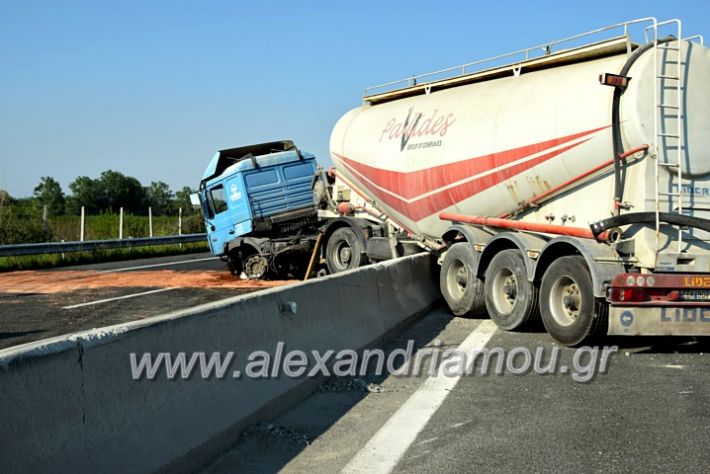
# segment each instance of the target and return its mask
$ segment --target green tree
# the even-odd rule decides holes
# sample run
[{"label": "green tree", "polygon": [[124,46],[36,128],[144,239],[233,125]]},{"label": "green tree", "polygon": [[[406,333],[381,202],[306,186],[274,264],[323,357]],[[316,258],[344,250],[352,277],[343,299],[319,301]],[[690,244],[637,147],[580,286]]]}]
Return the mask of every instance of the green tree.
[{"label": "green tree", "polygon": [[12,199],[8,192],[4,190],[0,189],[0,208],[4,208],[8,205],[9,205],[12,200]]},{"label": "green tree", "polygon": [[147,208],[146,203],[146,194],[145,190],[139,181],[135,178],[126,176],[118,171],[108,170],[103,172],[98,180],[100,195],[101,208],[117,212],[121,206],[127,211],[133,213],[145,213]]},{"label": "green tree", "polygon": [[72,213],[78,212],[81,206],[85,207],[87,213],[96,213],[104,211],[118,212],[119,208],[123,207],[126,212],[143,214],[147,212],[146,199],[146,191],[137,179],[112,170],[102,172],[98,179],[94,179],[84,176],[77,177],[69,186],[72,193],[69,203]]},{"label": "green tree", "polygon": [[193,206],[190,199],[190,195],[195,192],[193,189],[185,185],[181,190],[175,193],[175,199],[174,204],[175,208],[183,208],[183,213],[188,215],[196,212],[196,210]]},{"label": "green tree", "polygon": [[60,184],[51,177],[42,177],[40,182],[34,189],[34,196],[36,204],[41,208],[46,205],[50,214],[55,216],[64,214],[65,210],[65,196]]},{"label": "green tree", "polygon": [[100,185],[97,181],[86,176],[79,176],[68,185],[72,195],[67,204],[67,210],[74,214],[78,213],[83,205],[87,213],[95,213],[101,210],[102,203]]},{"label": "green tree", "polygon": [[155,215],[164,215],[169,213],[174,207],[174,201],[175,197],[168,184],[161,181],[155,182],[154,180],[146,190],[147,204],[152,207],[152,210]]},{"label": "green tree", "polygon": [[5,191],[0,191],[0,244],[12,244],[42,242],[48,241],[51,237],[49,232],[45,231],[42,224],[41,213],[39,212],[33,199],[29,198],[25,199],[12,199]]},{"label": "green tree", "polygon": [[7,232],[6,230],[9,224],[11,217],[11,207],[12,199],[8,192],[0,189],[0,242],[5,243],[7,239],[5,236]]}]

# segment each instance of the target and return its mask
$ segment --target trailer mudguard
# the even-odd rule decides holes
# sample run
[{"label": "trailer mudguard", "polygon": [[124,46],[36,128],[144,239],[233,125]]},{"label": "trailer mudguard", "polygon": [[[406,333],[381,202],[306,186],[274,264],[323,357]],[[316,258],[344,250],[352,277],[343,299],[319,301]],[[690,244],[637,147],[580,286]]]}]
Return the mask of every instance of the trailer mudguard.
[{"label": "trailer mudguard", "polygon": [[547,239],[540,236],[525,233],[513,232],[503,232],[490,239],[483,250],[479,259],[476,274],[482,277],[484,275],[489,263],[495,255],[502,250],[516,248],[520,250],[523,256],[525,262],[528,281],[534,281],[535,261],[530,257],[530,253],[538,253],[547,243]]},{"label": "trailer mudguard", "polygon": [[618,274],[626,271],[620,257],[609,245],[588,239],[583,239],[567,236],[559,236],[549,241],[542,250],[536,261],[534,272],[534,281],[540,282],[545,271],[554,260],[563,256],[579,254],[584,257],[591,274],[594,290],[594,296],[600,298],[606,297],[607,288],[613,277]]},{"label": "trailer mudguard", "polygon": [[460,235],[469,243],[478,244],[487,243],[492,237],[494,235],[480,228],[459,224],[455,224],[448,228],[442,236],[442,241],[449,245],[449,246],[457,242],[456,238]]},{"label": "trailer mudguard", "polygon": [[324,231],[324,241],[326,242],[332,233],[339,228],[344,227],[351,227],[362,241],[362,242],[366,243],[369,236],[365,235],[364,229],[368,227],[376,227],[377,225],[365,219],[343,216],[329,222]]}]

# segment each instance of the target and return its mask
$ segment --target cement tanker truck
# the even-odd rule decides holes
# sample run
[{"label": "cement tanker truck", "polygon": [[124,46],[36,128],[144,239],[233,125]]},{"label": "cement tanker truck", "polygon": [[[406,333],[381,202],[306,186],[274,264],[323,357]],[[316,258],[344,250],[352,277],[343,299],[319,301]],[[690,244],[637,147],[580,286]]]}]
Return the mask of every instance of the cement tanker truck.
[{"label": "cement tanker truck", "polygon": [[[408,232],[441,249],[440,290],[455,316],[486,314],[503,330],[516,330],[541,319],[550,336],[563,344],[576,345],[598,335],[706,335],[710,333],[710,54],[699,36],[682,37],[681,21],[635,20],[494,58],[366,89],[362,106],[343,115],[332,132],[330,150],[339,177]],[[631,32],[643,32],[643,41],[633,41]]]}]

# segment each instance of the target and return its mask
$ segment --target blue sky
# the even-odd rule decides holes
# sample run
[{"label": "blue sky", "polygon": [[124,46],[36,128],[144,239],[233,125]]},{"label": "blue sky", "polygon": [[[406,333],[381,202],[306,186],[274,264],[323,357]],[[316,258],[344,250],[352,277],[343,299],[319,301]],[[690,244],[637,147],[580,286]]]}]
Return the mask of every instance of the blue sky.
[{"label": "blue sky", "polygon": [[710,1],[661,2],[643,1],[544,2],[338,1],[211,2],[163,1],[1,1],[0,6],[0,187],[15,196],[29,196],[42,175],[54,176],[65,188],[78,174],[94,177],[109,167],[136,177],[144,183],[163,180],[175,189],[185,185],[196,186],[209,157],[218,149],[292,137],[300,147],[325,158],[331,128],[342,114],[359,105],[364,87],[529,46],[628,19],[648,16],[682,18],[686,31],[710,35]]}]

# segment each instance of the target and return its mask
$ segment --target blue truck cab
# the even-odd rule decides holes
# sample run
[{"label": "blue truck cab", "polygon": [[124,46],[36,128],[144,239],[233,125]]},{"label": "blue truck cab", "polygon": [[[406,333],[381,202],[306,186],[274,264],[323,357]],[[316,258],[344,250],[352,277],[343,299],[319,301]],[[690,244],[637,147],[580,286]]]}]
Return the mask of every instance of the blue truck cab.
[{"label": "blue truck cab", "polygon": [[209,245],[212,253],[217,256],[226,257],[234,250],[243,254],[245,249],[240,249],[246,236],[253,237],[252,243],[282,235],[284,227],[294,227],[317,220],[317,212],[313,198],[312,185],[316,170],[316,160],[314,155],[298,150],[292,141],[285,140],[222,150],[216,153],[204,172],[199,189],[199,199],[203,210]]},{"label": "blue truck cab", "polygon": [[[334,192],[337,176],[318,168],[314,155],[299,150],[290,139],[222,150],[216,153],[205,170],[197,193],[191,197],[193,202],[202,208],[211,252],[226,262],[231,272],[243,278],[258,279],[273,277],[282,278],[306,278],[312,273],[337,273],[375,261],[391,258],[394,252],[404,255],[412,250],[399,244],[393,247],[392,239],[387,234],[389,224],[380,216],[365,212],[359,214],[347,196]],[[416,244],[413,251],[420,251]]]}]

